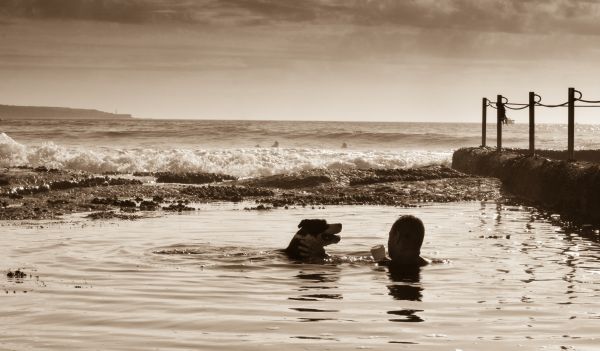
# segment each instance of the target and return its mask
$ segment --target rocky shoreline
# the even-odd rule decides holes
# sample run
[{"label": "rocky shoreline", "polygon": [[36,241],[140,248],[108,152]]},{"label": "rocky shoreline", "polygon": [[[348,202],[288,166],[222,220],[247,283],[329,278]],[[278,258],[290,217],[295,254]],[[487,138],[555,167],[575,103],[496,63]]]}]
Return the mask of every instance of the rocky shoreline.
[{"label": "rocky shoreline", "polygon": [[539,207],[559,213],[572,220],[578,222],[593,224],[600,224],[600,164],[589,162],[570,162],[563,160],[555,160],[540,156],[530,156],[516,150],[503,150],[502,154],[491,148],[464,148],[456,151],[453,156],[452,167],[460,171],[480,176],[495,177],[501,180],[504,187],[514,195]]},{"label": "rocky shoreline", "polygon": [[257,205],[247,210],[265,210],[298,206],[320,207],[327,205],[381,205],[411,207],[430,202],[445,202],[501,199],[500,183],[497,179],[468,175],[444,166],[429,166],[420,168],[402,169],[332,170],[317,169],[295,173],[240,180],[227,175],[206,173],[113,175],[97,175],[66,170],[51,170],[44,168],[12,168],[0,170],[0,220],[22,220],[57,219],[64,215],[79,212],[90,212],[89,219],[118,219],[129,220],[163,213],[195,210],[194,203],[251,201]]}]

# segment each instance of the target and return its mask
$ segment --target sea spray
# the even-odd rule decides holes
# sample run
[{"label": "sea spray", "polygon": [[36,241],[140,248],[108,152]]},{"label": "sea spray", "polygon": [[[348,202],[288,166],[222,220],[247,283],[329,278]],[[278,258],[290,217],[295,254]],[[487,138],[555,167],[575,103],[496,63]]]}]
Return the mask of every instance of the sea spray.
[{"label": "sea spray", "polygon": [[374,168],[378,169],[401,168],[435,164],[448,164],[451,157],[451,150],[443,151],[410,150],[402,151],[375,151],[339,150],[308,148],[233,148],[211,149],[178,148],[168,149],[143,148],[139,147],[127,148],[64,146],[49,142],[31,146],[20,144],[2,132],[0,136],[0,165],[4,167],[15,166],[23,166],[78,170],[96,173],[114,172],[119,173],[148,172],[198,172],[221,173],[243,178],[279,174],[318,168],[323,169],[363,169]]},{"label": "sea spray", "polygon": [[24,164],[27,163],[26,155],[27,157],[26,147],[20,144],[15,141],[5,133],[0,133],[0,166],[5,167]]}]

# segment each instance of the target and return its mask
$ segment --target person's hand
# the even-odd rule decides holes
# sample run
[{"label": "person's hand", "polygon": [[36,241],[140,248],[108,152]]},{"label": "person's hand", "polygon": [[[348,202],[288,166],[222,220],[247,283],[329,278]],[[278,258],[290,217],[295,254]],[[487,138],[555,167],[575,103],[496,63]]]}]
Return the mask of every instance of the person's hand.
[{"label": "person's hand", "polygon": [[298,246],[299,251],[301,256],[305,258],[320,257],[325,255],[323,244],[317,237],[310,235],[305,235],[301,240]]}]

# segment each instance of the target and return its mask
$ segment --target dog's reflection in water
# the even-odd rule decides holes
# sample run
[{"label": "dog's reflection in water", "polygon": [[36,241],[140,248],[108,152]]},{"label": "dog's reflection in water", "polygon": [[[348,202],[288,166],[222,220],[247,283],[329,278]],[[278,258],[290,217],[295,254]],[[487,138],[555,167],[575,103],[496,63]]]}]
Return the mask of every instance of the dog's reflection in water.
[{"label": "dog's reflection in water", "polygon": [[[300,292],[298,296],[287,297],[291,301],[289,309],[294,311],[299,312],[298,321],[303,322],[310,322],[333,321],[337,320],[336,313],[340,311],[333,306],[340,306],[333,301],[344,299],[338,288],[339,274],[339,268],[333,265],[326,265],[327,269],[314,269],[318,266],[308,265],[306,269],[301,270],[295,277],[301,285],[296,290]],[[311,336],[311,338],[321,338],[321,336]]]}]

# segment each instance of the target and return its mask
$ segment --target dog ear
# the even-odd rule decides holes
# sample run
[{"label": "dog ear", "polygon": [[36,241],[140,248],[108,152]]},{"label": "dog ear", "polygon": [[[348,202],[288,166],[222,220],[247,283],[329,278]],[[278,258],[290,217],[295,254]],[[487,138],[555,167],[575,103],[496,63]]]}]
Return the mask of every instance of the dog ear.
[{"label": "dog ear", "polygon": [[302,228],[305,224],[306,225],[307,220],[305,219],[303,220],[298,224],[298,228]]}]

